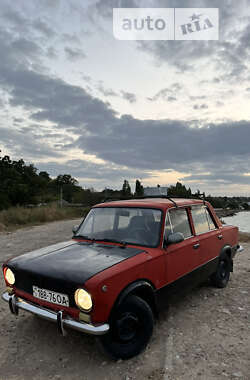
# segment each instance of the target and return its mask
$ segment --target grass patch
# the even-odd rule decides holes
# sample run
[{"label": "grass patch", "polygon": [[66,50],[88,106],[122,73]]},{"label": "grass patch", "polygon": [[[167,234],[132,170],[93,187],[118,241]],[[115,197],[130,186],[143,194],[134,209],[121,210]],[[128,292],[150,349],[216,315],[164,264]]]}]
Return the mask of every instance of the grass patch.
[{"label": "grass patch", "polygon": [[70,207],[60,208],[56,205],[51,205],[44,207],[29,208],[19,207],[14,207],[4,210],[0,212],[0,231],[4,231],[21,227],[28,225],[32,225],[55,221],[60,220],[67,219],[80,218],[86,215],[90,208],[86,208]]},{"label": "grass patch", "polygon": [[242,242],[250,242],[250,233],[243,232],[239,232],[239,241]]}]

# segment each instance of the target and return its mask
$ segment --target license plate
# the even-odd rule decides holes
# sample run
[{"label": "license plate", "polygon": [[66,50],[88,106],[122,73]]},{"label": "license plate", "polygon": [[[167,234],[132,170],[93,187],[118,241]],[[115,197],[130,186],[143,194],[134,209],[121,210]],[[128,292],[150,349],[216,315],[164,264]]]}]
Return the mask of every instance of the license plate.
[{"label": "license plate", "polygon": [[69,300],[67,295],[60,293],[37,287],[38,286],[33,286],[33,296],[39,299],[55,304],[69,307]]}]

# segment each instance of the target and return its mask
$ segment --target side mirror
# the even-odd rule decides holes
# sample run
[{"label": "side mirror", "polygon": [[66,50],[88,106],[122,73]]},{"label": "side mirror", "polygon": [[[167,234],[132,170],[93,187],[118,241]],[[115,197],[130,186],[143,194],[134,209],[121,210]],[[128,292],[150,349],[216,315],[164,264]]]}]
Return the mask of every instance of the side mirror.
[{"label": "side mirror", "polygon": [[184,237],[183,233],[179,232],[174,232],[176,233],[172,233],[168,236],[167,240],[167,244],[169,245],[170,244],[176,244],[181,242],[184,241]]},{"label": "side mirror", "polygon": [[79,228],[79,225],[75,225],[74,227],[73,225],[72,231],[74,235],[75,235]]}]

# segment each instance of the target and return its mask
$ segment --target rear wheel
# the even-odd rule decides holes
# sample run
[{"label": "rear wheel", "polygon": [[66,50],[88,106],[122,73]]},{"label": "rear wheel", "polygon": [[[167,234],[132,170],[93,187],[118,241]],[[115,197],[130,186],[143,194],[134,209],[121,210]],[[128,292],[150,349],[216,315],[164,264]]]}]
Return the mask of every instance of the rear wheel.
[{"label": "rear wheel", "polygon": [[116,359],[128,359],[140,353],[147,345],[152,335],[154,320],[152,311],[149,305],[142,299],[136,296],[129,296],[117,309],[111,319],[110,324],[110,331],[100,338],[102,345],[107,353]]},{"label": "rear wheel", "polygon": [[230,261],[231,259],[227,256],[226,255],[220,259],[219,262],[217,269],[217,271],[211,276],[211,280],[213,285],[219,288],[223,288],[227,286],[230,276],[230,267],[231,269]]}]

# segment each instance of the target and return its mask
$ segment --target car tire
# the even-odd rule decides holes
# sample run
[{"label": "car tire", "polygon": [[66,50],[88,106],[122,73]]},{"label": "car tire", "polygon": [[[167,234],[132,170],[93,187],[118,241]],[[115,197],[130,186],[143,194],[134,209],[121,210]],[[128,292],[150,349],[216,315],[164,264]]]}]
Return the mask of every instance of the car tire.
[{"label": "car tire", "polygon": [[229,281],[230,277],[230,268],[231,266],[230,261],[231,259],[227,256],[226,255],[220,258],[216,272],[212,274],[211,279],[212,284],[217,287],[220,288],[225,288],[227,285]]},{"label": "car tire", "polygon": [[106,334],[100,337],[100,341],[105,351],[114,359],[128,359],[137,355],[145,349],[152,335],[153,331],[154,319],[152,311],[148,303],[139,297],[135,296],[130,296],[123,301],[123,302],[115,311],[112,316],[110,322],[110,331]]}]

